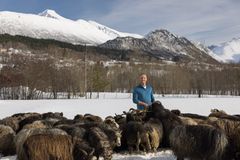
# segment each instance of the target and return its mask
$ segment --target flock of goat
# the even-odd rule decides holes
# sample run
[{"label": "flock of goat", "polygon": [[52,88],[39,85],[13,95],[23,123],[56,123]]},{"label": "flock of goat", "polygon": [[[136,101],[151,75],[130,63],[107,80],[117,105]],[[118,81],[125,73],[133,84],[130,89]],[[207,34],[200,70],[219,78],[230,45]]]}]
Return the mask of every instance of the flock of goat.
[{"label": "flock of goat", "polygon": [[0,153],[5,156],[17,154],[18,160],[90,160],[102,157],[106,160],[112,159],[112,154],[115,152],[129,151],[130,153],[149,152],[155,152],[160,148],[171,148],[178,159],[182,160],[185,158],[193,159],[216,160],[236,160],[240,159],[240,115],[229,115],[222,111],[214,109],[209,116],[203,116],[195,114],[187,114],[182,113],[178,110],[168,110],[159,102],[154,102],[147,110],[142,111],[131,109],[121,115],[109,116],[104,119],[91,114],[77,115],[72,119],[65,118],[62,113],[46,113],[42,114],[34,113],[24,113],[16,114],[0,120]]}]

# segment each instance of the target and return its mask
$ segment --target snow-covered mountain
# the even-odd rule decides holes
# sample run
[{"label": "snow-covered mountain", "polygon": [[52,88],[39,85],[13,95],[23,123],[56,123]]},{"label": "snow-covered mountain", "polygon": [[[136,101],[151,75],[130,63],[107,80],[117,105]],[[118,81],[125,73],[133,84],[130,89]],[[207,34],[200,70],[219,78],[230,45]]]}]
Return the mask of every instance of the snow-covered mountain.
[{"label": "snow-covered mountain", "polygon": [[235,38],[231,40],[231,41],[219,44],[220,45],[213,45],[208,48],[216,55],[222,58],[220,59],[223,59],[223,62],[227,63],[231,62],[235,63],[239,63],[240,61],[240,38]]},{"label": "snow-covered mountain", "polygon": [[120,32],[105,26],[93,21],[88,21],[81,19],[76,21],[65,18],[61,16],[52,10],[46,10],[37,15],[35,14],[28,14],[20,13],[5,11],[0,12],[0,34],[20,35],[34,38],[45,39],[53,39],[74,44],[81,44],[96,45],[101,44],[109,40],[115,39],[117,37],[124,37],[129,36],[137,38],[142,38],[142,36],[137,34],[133,34]]},{"label": "snow-covered mountain", "polygon": [[222,57],[214,53],[213,52],[212,50],[202,44],[203,43],[197,42],[191,42],[194,43],[197,48],[205,52],[210,56],[219,62],[224,63],[225,63],[225,59]]},{"label": "snow-covered mountain", "polygon": [[157,30],[153,31],[148,34],[143,38],[139,38],[127,37],[120,37],[113,40],[110,40],[105,43],[100,45],[100,47],[113,49],[130,50],[137,50],[142,52],[147,53],[152,56],[164,60],[176,61],[183,60],[187,60],[203,62],[208,62],[213,63],[217,61],[211,57],[206,51],[201,49],[193,43],[184,37],[182,37],[175,35],[168,31],[163,29],[160,30]]}]

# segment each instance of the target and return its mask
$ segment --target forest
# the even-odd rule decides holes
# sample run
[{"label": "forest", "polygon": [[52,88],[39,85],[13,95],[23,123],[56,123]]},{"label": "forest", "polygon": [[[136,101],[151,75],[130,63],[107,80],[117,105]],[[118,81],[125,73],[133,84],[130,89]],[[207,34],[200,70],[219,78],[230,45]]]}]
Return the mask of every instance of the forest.
[{"label": "forest", "polygon": [[[106,62],[102,61],[87,63],[81,61],[75,64],[61,66],[61,65],[55,63],[53,59],[41,60],[36,60],[32,61],[25,58],[21,59],[18,55],[14,62],[14,67],[3,67],[0,73],[0,95],[1,99],[31,99],[54,98],[52,99],[62,98],[83,97],[87,91],[88,93],[97,92],[131,92],[133,87],[138,84],[138,76],[142,73],[146,73],[149,78],[149,82],[153,87],[155,93],[164,95],[167,94],[197,94],[200,98],[203,94],[214,95],[231,95],[240,96],[240,67],[237,65],[224,65],[218,68],[209,68],[205,69],[206,66],[190,67],[189,65],[179,64],[166,64],[144,63],[124,62],[114,63],[114,65],[106,65]],[[65,93],[64,96],[58,97],[58,93]],[[48,97],[43,95],[47,93],[50,93]]]}]

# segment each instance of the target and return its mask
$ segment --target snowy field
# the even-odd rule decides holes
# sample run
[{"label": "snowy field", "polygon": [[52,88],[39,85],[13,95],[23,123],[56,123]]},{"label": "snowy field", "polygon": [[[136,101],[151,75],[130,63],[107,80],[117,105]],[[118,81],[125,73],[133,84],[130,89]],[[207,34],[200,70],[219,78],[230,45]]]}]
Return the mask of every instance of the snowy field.
[{"label": "snowy field", "polygon": [[[113,156],[113,160],[176,160],[176,158],[172,153],[170,150],[165,150],[167,151],[162,151],[155,153],[151,153],[142,155],[138,155],[132,154],[134,155],[118,154],[114,154]],[[6,157],[0,158],[0,160],[17,160],[17,157],[15,156],[8,156],[10,157]],[[101,157],[100,160],[103,160]]]},{"label": "snowy field", "polygon": [[[124,111],[128,110],[132,107],[136,106],[132,103],[130,94],[125,94],[117,95],[113,93],[106,95],[100,95],[100,99],[84,99],[62,100],[0,100],[0,118],[6,117],[16,113],[29,112],[37,112],[41,113],[48,112],[63,112],[65,116],[69,118],[73,118],[77,114],[81,114],[90,113],[98,115],[104,118],[105,117],[110,115],[114,115],[115,113],[120,114]],[[211,109],[215,108],[223,110],[230,114],[240,114],[240,97],[220,96],[206,96],[203,98],[198,98],[195,96],[186,95],[176,96],[172,95],[172,96],[161,97],[160,95],[156,95],[156,100],[161,101],[166,108],[171,109],[179,109],[183,112],[188,113],[195,113],[204,115],[208,115]],[[145,160],[147,159],[154,160],[158,159],[163,160],[176,160],[171,151],[161,151],[161,152],[144,155],[135,155],[115,154],[112,159],[119,160]],[[6,157],[4,158],[0,158],[0,160],[16,160],[16,157]]]},{"label": "snowy field", "polygon": [[[129,93],[121,94],[117,95],[113,93],[110,95],[100,95],[100,99],[74,99],[66,100],[62,99],[58,100],[0,100],[0,118],[6,117],[16,113],[31,112],[37,112],[41,113],[48,112],[63,112],[65,117],[72,118],[77,114],[81,114],[90,113],[98,115],[104,118],[105,117],[110,115],[114,115],[115,113],[120,114],[128,109],[136,106],[132,103],[131,97]],[[206,96],[203,98],[197,98],[197,96],[184,95],[178,96],[174,95],[168,96],[163,97],[159,95],[155,95],[156,100],[161,101],[166,108],[171,109],[179,109],[183,112],[191,113],[195,113],[204,115],[208,115],[211,109],[215,108],[223,110],[230,114],[240,114],[240,97],[224,96]]]}]

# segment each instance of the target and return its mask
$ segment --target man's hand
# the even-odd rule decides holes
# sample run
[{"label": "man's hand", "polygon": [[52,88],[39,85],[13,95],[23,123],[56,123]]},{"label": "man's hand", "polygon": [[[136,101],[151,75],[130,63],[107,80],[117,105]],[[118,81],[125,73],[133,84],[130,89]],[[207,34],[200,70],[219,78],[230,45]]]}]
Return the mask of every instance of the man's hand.
[{"label": "man's hand", "polygon": [[146,109],[148,108],[146,107],[150,106],[146,103],[140,101],[138,104],[145,107],[143,108]]}]

